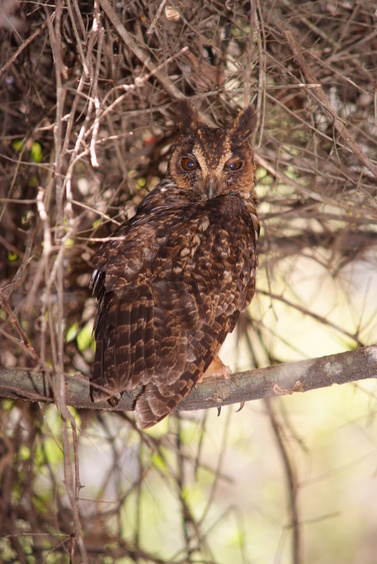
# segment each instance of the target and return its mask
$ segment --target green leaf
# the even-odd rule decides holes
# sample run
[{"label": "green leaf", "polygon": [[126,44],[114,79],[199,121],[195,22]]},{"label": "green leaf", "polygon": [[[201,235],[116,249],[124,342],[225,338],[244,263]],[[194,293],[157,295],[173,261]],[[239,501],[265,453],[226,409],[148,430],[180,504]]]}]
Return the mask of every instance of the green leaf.
[{"label": "green leaf", "polygon": [[66,332],[66,342],[70,342],[74,340],[76,338],[79,328],[79,324],[80,323],[76,322],[72,324]]},{"label": "green leaf", "polygon": [[37,142],[34,142],[31,148],[31,156],[33,161],[37,163],[38,163],[42,162],[43,158],[43,152],[42,147],[40,143],[36,141]]},{"label": "green leaf", "polygon": [[12,144],[12,148],[17,152],[22,152],[24,148],[24,142],[21,140],[14,140]]},{"label": "green leaf", "polygon": [[93,339],[93,321],[91,320],[86,324],[78,334],[77,337],[77,345],[80,352],[82,352],[88,348],[91,344]]},{"label": "green leaf", "polygon": [[10,262],[14,262],[15,261],[19,258],[17,254],[18,253],[14,253],[10,251],[8,253],[8,259]]}]

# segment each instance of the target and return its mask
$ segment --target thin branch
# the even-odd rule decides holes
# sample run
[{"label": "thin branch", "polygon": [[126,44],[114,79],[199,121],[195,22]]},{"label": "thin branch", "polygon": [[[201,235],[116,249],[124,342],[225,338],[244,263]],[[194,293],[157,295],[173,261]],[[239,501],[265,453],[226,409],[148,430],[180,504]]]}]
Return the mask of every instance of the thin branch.
[{"label": "thin branch", "polygon": [[302,560],[301,554],[302,550],[301,533],[298,503],[298,494],[299,490],[294,460],[290,455],[289,447],[285,435],[285,427],[279,422],[272,405],[270,399],[266,399],[265,403],[267,412],[269,416],[271,425],[282,460],[287,483],[288,498],[291,521],[290,525],[292,529],[292,560],[293,564],[300,564]]},{"label": "thin branch", "polygon": [[[369,378],[377,378],[377,344],[347,352],[293,363],[282,364],[235,374],[230,378],[208,377],[195,388],[179,405],[179,409],[188,411],[234,404],[259,399],[307,391]],[[0,372],[0,396],[31,401],[45,401],[55,403],[51,382],[51,374],[22,369],[1,367]],[[112,407],[106,402],[94,404],[90,400],[89,381],[81,376],[69,376],[65,375],[66,405],[78,408],[125,411],[133,409],[134,402],[142,388],[124,394],[117,408]]]},{"label": "thin branch", "polygon": [[[318,89],[308,91],[310,95],[315,97],[326,111],[330,117],[334,120],[334,126],[349,148],[359,159],[374,175],[377,179],[377,168],[365,153],[346,128],[344,123],[338,116],[336,111],[331,104],[322,87],[316,88]],[[319,82],[308,64],[298,43],[294,36],[290,31],[286,31],[285,36],[294,56],[306,79],[310,83],[315,83]]]},{"label": "thin branch", "polygon": [[[41,24],[37,30],[26,39],[22,43],[15,53],[8,59],[0,69],[0,77],[16,60],[25,49],[43,32],[47,25],[47,21]],[[52,19],[55,18],[53,14]]]},{"label": "thin branch", "polygon": [[38,362],[39,358],[32,345],[29,341],[26,334],[15,316],[6,298],[0,288],[0,303],[7,312],[9,316],[11,321],[16,329],[20,337],[20,343],[32,359]]},{"label": "thin branch", "polygon": [[167,74],[153,63],[149,55],[144,50],[144,49],[137,44],[134,38],[125,28],[110,4],[108,0],[100,0],[100,4],[102,8],[120,36],[129,49],[159,81],[164,87],[167,92],[175,99],[182,99],[184,96],[171,81]]}]

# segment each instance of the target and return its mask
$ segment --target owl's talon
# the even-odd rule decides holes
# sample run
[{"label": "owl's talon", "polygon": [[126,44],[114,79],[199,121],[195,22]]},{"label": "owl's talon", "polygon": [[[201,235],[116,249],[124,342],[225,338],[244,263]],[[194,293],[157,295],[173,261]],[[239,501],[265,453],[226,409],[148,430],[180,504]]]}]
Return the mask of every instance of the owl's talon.
[{"label": "owl's talon", "polygon": [[236,377],[235,379],[232,373],[229,376],[229,377],[233,384],[237,387],[239,387],[239,384],[237,380],[236,381]]},{"label": "owl's talon", "polygon": [[221,413],[221,406],[218,406],[217,409],[217,416],[219,417]]},{"label": "owl's talon", "polygon": [[111,396],[111,397],[107,399],[108,402],[111,407],[115,408],[119,405],[122,395],[121,393],[116,393]]},{"label": "owl's talon", "polygon": [[245,403],[244,401],[241,401],[240,406],[235,412],[236,413],[240,412],[244,407]]}]

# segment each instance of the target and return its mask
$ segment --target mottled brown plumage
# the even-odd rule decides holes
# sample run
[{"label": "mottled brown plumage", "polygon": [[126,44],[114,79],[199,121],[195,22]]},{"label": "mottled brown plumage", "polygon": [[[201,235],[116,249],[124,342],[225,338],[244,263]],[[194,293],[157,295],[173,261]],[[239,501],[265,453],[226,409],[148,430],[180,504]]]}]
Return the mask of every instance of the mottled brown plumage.
[{"label": "mottled brown plumage", "polygon": [[107,399],[114,404],[123,391],[143,386],[135,404],[136,419],[139,428],[148,428],[167,416],[190,391],[215,358],[227,334],[232,331],[240,314],[250,302],[254,294],[257,263],[256,244],[259,228],[256,207],[253,154],[248,139],[254,127],[254,114],[251,106],[243,111],[230,128],[209,128],[189,103],[181,103],[178,120],[181,135],[172,150],[166,179],[159,183],[139,206],[136,215],[113,233],[114,240],[105,242],[94,257],[93,290],[99,301],[95,325],[96,351],[91,390],[93,402]]}]

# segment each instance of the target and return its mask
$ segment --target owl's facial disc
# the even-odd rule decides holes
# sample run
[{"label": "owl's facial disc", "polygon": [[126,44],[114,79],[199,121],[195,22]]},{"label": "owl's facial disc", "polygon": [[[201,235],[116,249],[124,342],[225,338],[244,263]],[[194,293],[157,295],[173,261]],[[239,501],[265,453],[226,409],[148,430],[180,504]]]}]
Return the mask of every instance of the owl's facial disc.
[{"label": "owl's facial disc", "polygon": [[214,129],[202,124],[198,125],[180,138],[175,145],[169,165],[170,173],[178,187],[183,190],[191,192],[192,199],[206,200],[211,199],[223,194],[237,193],[245,198],[249,198],[253,190],[254,178],[254,167],[252,150],[245,136],[240,136],[237,128],[225,129]]}]

